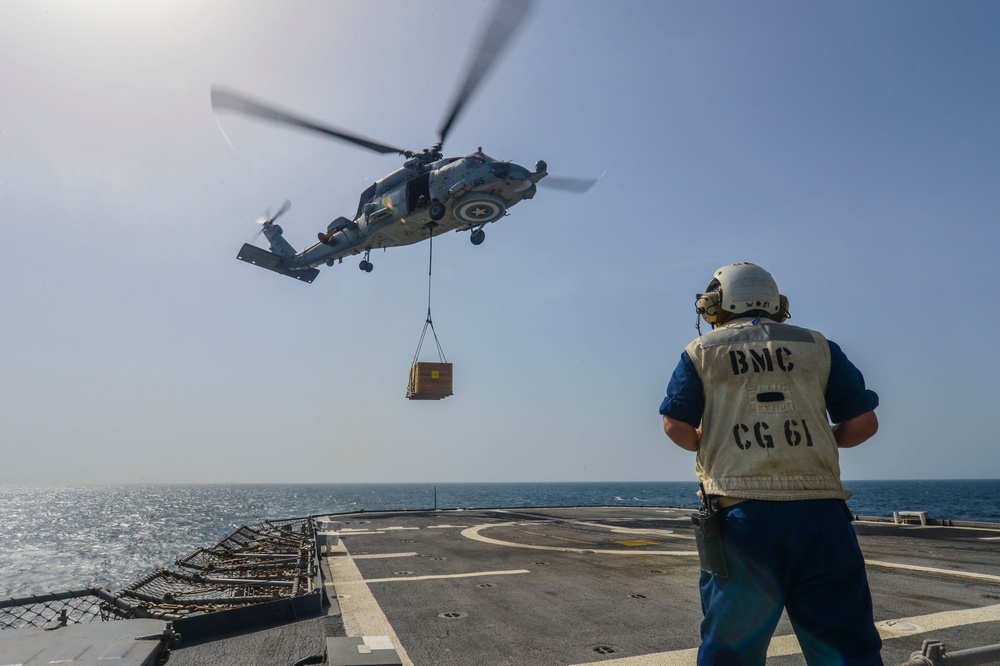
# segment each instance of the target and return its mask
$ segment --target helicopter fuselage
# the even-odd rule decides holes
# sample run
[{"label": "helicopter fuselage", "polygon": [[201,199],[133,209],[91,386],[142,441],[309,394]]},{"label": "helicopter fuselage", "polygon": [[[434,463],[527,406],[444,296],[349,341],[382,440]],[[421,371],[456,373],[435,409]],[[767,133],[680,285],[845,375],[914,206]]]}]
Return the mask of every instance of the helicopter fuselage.
[{"label": "helicopter fuselage", "polygon": [[449,231],[471,231],[471,242],[478,245],[484,239],[483,226],[504,217],[508,209],[522,200],[532,198],[536,191],[536,183],[547,175],[546,164],[540,160],[533,171],[514,163],[495,160],[480,150],[464,157],[450,157],[428,162],[417,156],[406,161],[402,167],[374,183],[361,194],[357,211],[352,219],[337,217],[319,236],[319,242],[299,253],[283,238],[281,226],[266,221],[263,231],[270,244],[270,252],[246,243],[238,256],[242,260],[309,282],[315,279],[320,265],[331,266],[349,255],[366,254],[359,267],[371,271],[368,254],[374,249],[409,245]]}]

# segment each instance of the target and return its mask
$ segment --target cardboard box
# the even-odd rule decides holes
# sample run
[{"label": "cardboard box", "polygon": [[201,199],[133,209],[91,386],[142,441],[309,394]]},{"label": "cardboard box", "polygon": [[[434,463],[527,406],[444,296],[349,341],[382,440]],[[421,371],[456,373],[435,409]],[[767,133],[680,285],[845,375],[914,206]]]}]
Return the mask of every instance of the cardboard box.
[{"label": "cardboard box", "polygon": [[453,367],[451,363],[439,363],[417,362],[411,366],[409,383],[407,391],[407,398],[419,400],[435,400],[444,398],[453,394]]}]

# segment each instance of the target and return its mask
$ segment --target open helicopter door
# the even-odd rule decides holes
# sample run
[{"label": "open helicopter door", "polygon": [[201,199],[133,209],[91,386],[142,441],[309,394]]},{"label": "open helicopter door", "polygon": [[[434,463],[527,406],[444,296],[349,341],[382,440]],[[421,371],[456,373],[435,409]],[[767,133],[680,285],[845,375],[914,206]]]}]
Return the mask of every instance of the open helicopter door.
[{"label": "open helicopter door", "polygon": [[[431,282],[433,251],[433,227],[438,225],[431,221],[427,226],[429,231],[430,254],[428,280],[428,304],[427,315],[422,333],[411,366],[406,397],[411,400],[438,400],[453,395],[453,365],[447,361],[433,326],[431,314]],[[419,358],[428,328],[431,330],[440,362],[420,362]]]}]

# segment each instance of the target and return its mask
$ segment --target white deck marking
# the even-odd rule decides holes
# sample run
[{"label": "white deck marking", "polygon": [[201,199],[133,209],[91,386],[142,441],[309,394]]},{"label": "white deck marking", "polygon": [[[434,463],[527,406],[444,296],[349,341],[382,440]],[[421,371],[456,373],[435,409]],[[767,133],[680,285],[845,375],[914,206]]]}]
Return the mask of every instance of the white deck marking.
[{"label": "white deck marking", "polygon": [[457,525],[441,524],[439,525],[430,525],[425,528],[427,529],[463,529],[469,525]]},{"label": "white deck marking", "polygon": [[959,610],[946,611],[896,620],[890,620],[875,623],[883,639],[888,639],[920,633],[954,627],[987,622],[1000,621],[1000,604],[989,606]]},{"label": "white deck marking", "polygon": [[[577,548],[548,546],[504,541],[483,536],[479,532],[485,528],[514,526],[522,524],[517,522],[508,522],[477,525],[463,530],[461,535],[467,538],[485,543],[509,547],[551,551],[579,553],[583,552],[601,554],[624,555],[666,555],[688,557],[697,557],[697,551],[629,550],[605,550],[589,548]],[[538,526],[538,522],[530,525]]]},{"label": "white deck marking", "polygon": [[664,538],[674,538],[692,540],[696,537],[692,535],[678,534],[672,530],[668,530],[649,528],[631,528],[619,527],[612,525],[600,523],[577,521],[572,522],[576,524],[604,529],[617,533],[631,535],[646,535]]},{"label": "white deck marking", "polygon": [[918,572],[942,575],[953,577],[972,579],[991,582],[1000,582],[1000,576],[973,572],[945,569],[894,563],[882,561],[866,560],[866,565],[874,566],[893,569],[900,569]]},{"label": "white deck marking", "polygon": [[501,509],[496,512],[506,514],[513,516],[521,516],[535,520],[538,520],[543,517],[536,513],[523,512],[506,509]]},{"label": "white deck marking", "polygon": [[[962,610],[948,611],[875,623],[883,639],[891,639],[931,631],[986,622],[1000,621],[1000,604],[991,606]],[[573,666],[589,666],[594,663],[603,666],[690,666],[696,663],[698,647],[685,649],[616,659],[580,663]],[[801,653],[801,649],[794,634],[773,637],[766,655],[771,658]]]},{"label": "white deck marking", "polygon": [[346,528],[338,531],[329,531],[322,533],[328,536],[344,537],[364,535],[378,535],[386,533],[382,530],[370,530]]},{"label": "white deck marking", "polygon": [[388,636],[394,645],[403,666],[414,666],[384,613],[371,592],[343,542],[340,542],[332,550],[335,555],[326,558],[331,574],[331,582],[338,595],[342,618],[346,635],[358,637],[367,636]]},{"label": "white deck marking", "polygon": [[385,553],[361,554],[352,556],[354,560],[365,559],[376,559],[391,558],[410,557],[414,557],[419,554],[415,552],[405,552],[401,553]]},{"label": "white deck marking", "polygon": [[972,531],[997,532],[999,528],[993,527],[982,527],[959,525],[926,525],[897,523],[875,520],[865,520],[861,519],[853,522],[871,525],[890,525],[898,527],[905,531],[914,530],[959,530]]},{"label": "white deck marking", "polygon": [[453,579],[490,576],[518,574],[523,574],[530,573],[530,570],[505,570],[474,572],[455,574],[447,574],[416,576],[400,576],[385,578],[366,579],[365,583],[403,582],[446,579]]}]

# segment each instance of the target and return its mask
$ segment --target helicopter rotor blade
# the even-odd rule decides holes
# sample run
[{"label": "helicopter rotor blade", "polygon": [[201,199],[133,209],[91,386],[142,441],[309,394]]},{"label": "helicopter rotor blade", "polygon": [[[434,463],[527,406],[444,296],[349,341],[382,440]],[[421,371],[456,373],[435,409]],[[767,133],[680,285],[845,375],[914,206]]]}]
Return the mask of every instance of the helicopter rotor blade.
[{"label": "helicopter rotor blade", "polygon": [[452,125],[479,84],[485,77],[514,32],[526,17],[531,6],[531,0],[505,0],[498,3],[493,17],[487,25],[479,43],[479,49],[466,74],[462,85],[439,132],[439,141],[436,148],[440,150]]},{"label": "helicopter rotor blade", "polygon": [[594,179],[587,179],[551,176],[547,176],[539,182],[539,185],[550,188],[575,193],[582,193],[586,192],[596,184],[600,178]]},{"label": "helicopter rotor blade", "polygon": [[214,110],[228,110],[246,115],[319,133],[345,141],[382,154],[396,153],[409,157],[414,155],[411,151],[384,144],[346,131],[316,122],[275,107],[267,105],[236,92],[212,86],[211,91],[211,103]]}]

